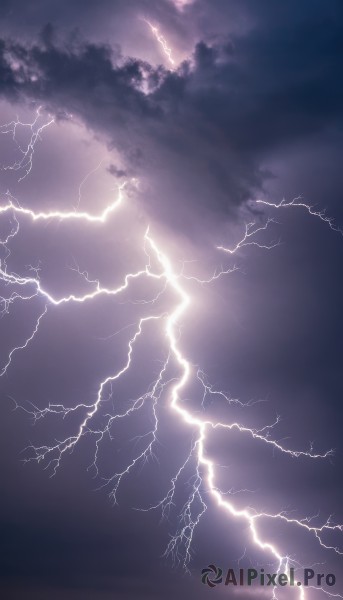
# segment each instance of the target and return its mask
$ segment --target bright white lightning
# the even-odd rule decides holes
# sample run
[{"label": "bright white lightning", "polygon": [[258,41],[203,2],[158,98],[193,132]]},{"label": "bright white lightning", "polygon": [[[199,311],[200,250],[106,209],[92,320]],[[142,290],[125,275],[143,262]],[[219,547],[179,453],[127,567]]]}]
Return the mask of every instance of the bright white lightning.
[{"label": "bright white lightning", "polygon": [[149,20],[145,19],[143,19],[144,21],[149,27],[151,31],[155,38],[162,48],[163,53],[165,54],[169,62],[172,66],[173,67],[175,67],[175,61],[172,56],[172,49],[170,48],[166,39],[160,32],[158,28],[152,24]]},{"label": "bright white lightning", "polygon": [[30,217],[34,221],[38,221],[40,220],[47,221],[51,219],[57,219],[61,221],[68,220],[81,220],[93,223],[102,223],[106,222],[108,216],[118,208],[122,202],[123,197],[121,193],[127,183],[125,181],[119,188],[119,196],[98,215],[91,214],[84,211],[79,211],[75,210],[71,211],[53,211],[43,212],[45,211],[35,212],[27,208],[21,207],[10,194],[9,192],[6,194],[8,198],[7,202],[0,207],[0,215],[6,213],[22,214]]},{"label": "bright white lightning", "polygon": [[222,245],[217,246],[217,249],[225,252],[232,255],[236,254],[241,248],[248,246],[256,246],[263,249],[270,250],[277,246],[280,242],[275,242],[271,244],[262,244],[254,239],[257,233],[267,230],[269,224],[274,222],[274,219],[269,218],[264,225],[258,225],[254,222],[247,223],[245,226],[245,232],[243,237],[234,247],[230,248],[226,247]]},{"label": "bright white lightning", "polygon": [[[234,430],[293,458],[323,459],[332,455],[332,449],[320,455],[312,451],[290,450],[270,436],[270,431],[277,425],[278,421],[261,429],[251,429],[237,422],[219,422],[193,413],[182,400],[184,389],[193,379],[201,385],[203,392],[203,404],[207,396],[219,395],[232,402],[222,391],[217,392],[208,384],[202,371],[192,365],[182,352],[180,344],[180,326],[192,304],[192,299],[187,290],[187,280],[193,279],[202,284],[211,282],[234,269],[223,270],[204,280],[185,276],[175,271],[171,262],[147,229],[144,238],[144,250],[147,260],[144,268],[132,273],[127,273],[122,284],[115,288],[104,288],[98,280],[90,280],[85,272],[85,279],[92,287],[91,291],[82,295],[73,294],[57,298],[48,292],[40,282],[38,269],[33,269],[34,274],[28,278],[9,271],[6,260],[1,263],[0,279],[6,287],[14,285],[16,290],[7,297],[0,298],[4,312],[8,312],[13,302],[43,298],[44,310],[39,317],[32,333],[23,344],[12,349],[9,358],[0,375],[4,375],[10,367],[14,353],[27,347],[34,337],[39,334],[39,325],[49,306],[57,307],[70,302],[81,303],[93,301],[100,295],[117,295],[128,289],[131,280],[140,277],[161,281],[162,289],[149,303],[154,306],[158,297],[168,289],[179,301],[168,311],[159,311],[149,316],[140,318],[129,341],[126,357],[121,367],[100,382],[95,402],[89,405],[82,403],[70,408],[60,404],[51,404],[43,410],[33,406],[31,410],[24,409],[37,420],[49,414],[58,414],[65,417],[72,412],[85,413],[74,435],[68,437],[52,446],[30,447],[34,455],[27,460],[47,461],[55,474],[65,453],[73,449],[83,436],[92,436],[95,440],[94,469],[98,472],[97,462],[100,445],[105,436],[111,437],[111,428],[116,421],[126,418],[146,405],[150,405],[153,417],[153,428],[146,434],[142,435],[141,439],[147,438],[145,446],[124,469],[106,480],[105,485],[111,486],[110,496],[116,501],[119,487],[124,477],[130,474],[138,463],[144,463],[152,456],[158,428],[157,406],[162,394],[168,395],[170,408],[186,424],[191,428],[195,436],[190,452],[171,481],[171,486],[165,497],[156,505],[148,509],[160,507],[164,516],[173,504],[176,488],[186,468],[193,464],[193,474],[191,492],[181,511],[177,531],[168,544],[166,554],[171,553],[176,560],[181,559],[186,568],[191,558],[191,547],[195,529],[207,508],[203,495],[204,491],[209,493],[220,508],[234,518],[246,522],[249,526],[252,541],[261,549],[270,554],[277,562],[279,570],[289,568],[294,562],[289,556],[283,555],[276,545],[269,542],[260,531],[262,520],[282,522],[305,530],[316,539],[323,548],[342,554],[342,549],[323,541],[323,535],[330,532],[343,532],[343,526],[334,524],[329,519],[321,526],[313,526],[311,518],[295,519],[282,512],[272,514],[256,511],[250,507],[240,508],[226,498],[226,493],[221,492],[217,486],[215,464],[207,454],[206,447],[209,432],[219,430]],[[145,328],[155,323],[163,329],[167,345],[167,353],[159,373],[148,390],[138,398],[122,413],[105,415],[106,419],[105,425],[99,429],[92,422],[113,383],[130,369],[136,342],[142,335]],[[18,218],[29,218],[34,221],[61,220],[79,220],[92,223],[105,223],[110,214],[122,203],[124,186],[120,186],[118,199],[97,216],[78,211],[70,212],[58,211],[38,212],[19,206],[10,195],[0,209],[0,215],[8,213],[13,216],[14,226],[11,232],[1,243],[6,250],[6,258],[10,256],[8,246],[14,237],[20,233]],[[234,254],[243,247],[253,245],[270,250],[275,244],[269,245],[259,244],[252,236],[268,227],[269,221],[261,226],[247,225],[243,238],[232,248],[218,247],[230,254]],[[177,365],[180,376],[170,374],[172,363]],[[305,591],[301,588],[299,594],[301,599],[305,599]],[[16,288],[28,291],[19,293]],[[277,595],[274,588],[273,599]]]},{"label": "bright white lightning", "polygon": [[325,209],[318,211],[314,210],[314,207],[305,203],[300,195],[290,201],[283,199],[278,203],[274,203],[269,201],[260,199],[255,201],[256,203],[265,205],[272,208],[281,208],[300,207],[304,209],[311,215],[317,217],[324,222],[327,223],[332,230],[341,233],[343,236],[343,230],[338,227],[334,224],[334,219],[326,215]]},{"label": "bright white lightning", "polygon": [[4,375],[6,372],[12,361],[12,358],[15,353],[26,348],[33,339],[37,332],[39,328],[42,318],[46,315],[47,311],[47,307],[46,305],[43,311],[39,316],[36,322],[35,328],[34,329],[31,335],[26,339],[24,343],[20,346],[15,347],[10,351],[7,363],[4,365],[0,372],[0,377]]},{"label": "bright white lightning", "polygon": [[76,207],[77,211],[78,210],[80,206],[82,194],[82,188],[90,177],[90,176],[98,171],[102,165],[104,161],[104,159],[102,159],[95,168],[88,172],[83,179],[80,184],[78,190],[78,199]]}]

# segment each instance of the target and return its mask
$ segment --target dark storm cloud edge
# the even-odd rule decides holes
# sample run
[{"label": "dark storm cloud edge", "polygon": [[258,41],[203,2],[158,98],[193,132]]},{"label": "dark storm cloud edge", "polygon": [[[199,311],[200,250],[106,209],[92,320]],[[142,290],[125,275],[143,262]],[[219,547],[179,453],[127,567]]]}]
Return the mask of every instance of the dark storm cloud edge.
[{"label": "dark storm cloud edge", "polygon": [[[174,208],[197,200],[197,211],[209,208],[216,212],[231,212],[263,188],[263,181],[272,175],[260,169],[263,159],[275,149],[311,135],[341,121],[343,109],[343,86],[339,73],[343,49],[342,22],[332,14],[323,27],[323,19],[298,20],[291,28],[289,23],[278,23],[273,32],[266,20],[244,35],[210,45],[200,41],[195,47],[192,64],[185,61],[176,72],[171,72],[135,58],[122,59],[118,50],[104,44],[87,42],[74,33],[62,42],[51,25],[45,27],[36,42],[26,45],[13,39],[0,40],[0,95],[12,101],[36,100],[58,114],[73,113],[94,131],[106,134],[108,141],[121,151],[129,168],[137,175],[152,175],[154,169],[169,169],[188,181],[192,194],[181,187],[173,200]],[[141,91],[144,79],[150,93]],[[164,217],[170,216],[166,205]]]}]

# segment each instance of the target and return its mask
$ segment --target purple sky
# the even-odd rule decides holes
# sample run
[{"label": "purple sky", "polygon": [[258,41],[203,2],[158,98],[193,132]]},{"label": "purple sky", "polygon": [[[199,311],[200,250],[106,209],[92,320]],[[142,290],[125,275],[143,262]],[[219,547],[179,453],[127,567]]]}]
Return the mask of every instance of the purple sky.
[{"label": "purple sky", "polygon": [[[216,466],[216,484],[236,507],[276,514],[283,511],[296,520],[314,516],[313,524],[342,523],[342,277],[343,239],[337,228],[343,226],[342,191],[342,99],[343,10],[340,0],[271,2],[264,0],[219,0],[41,1],[3,0],[0,9],[0,123],[32,122],[39,106],[43,108],[36,127],[54,118],[35,145],[31,172],[3,168],[0,179],[0,212],[10,197],[33,212],[82,211],[95,215],[113,203],[125,181],[122,204],[102,224],[54,218],[36,222],[19,212],[0,213],[0,240],[4,240],[18,222],[19,232],[0,250],[1,270],[27,278],[38,265],[41,285],[55,298],[84,294],[96,287],[116,288],[128,274],[145,268],[144,236],[146,231],[169,258],[192,304],[179,321],[179,346],[194,372],[201,368],[209,385],[250,406],[228,403],[219,395],[204,398],[200,382],[193,376],[182,390],[180,401],[195,417],[239,423],[256,431],[282,417],[269,436],[289,449],[322,454],[333,447],[335,455],[326,459],[294,458],[242,432],[212,430],[206,440],[206,455]],[[201,584],[201,569],[212,563],[224,568],[255,565],[276,570],[272,555],[255,548],[246,522],[229,516],[218,507],[207,486],[205,468],[200,493],[208,508],[194,531],[188,575],[182,567],[185,547],[180,544],[180,564],[162,555],[178,528],[180,514],[196,480],[196,463],[190,459],[180,477],[169,515],[161,520],[161,509],[138,512],[162,501],[198,434],[170,409],[172,387],[182,374],[173,357],[170,362],[166,385],[156,405],[159,424],[152,457],[140,461],[121,482],[115,507],[108,496],[112,486],[99,489],[105,479],[121,471],[142,451],[154,423],[151,401],[125,419],[118,419],[99,447],[99,473],[92,467],[98,434],[85,433],[71,452],[65,452],[54,477],[49,461],[21,463],[31,455],[26,446],[52,446],[78,431],[85,413],[48,414],[34,425],[30,411],[52,405],[94,405],[101,381],[121,369],[127,358],[129,342],[140,319],[174,310],[177,300],[175,290],[145,276],[131,282],[128,290],[115,297],[101,296],[85,303],[50,304],[36,335],[25,350],[16,351],[6,372],[0,379],[2,493],[1,498],[1,592],[5,600],[112,600],[226,597],[272,598],[264,591],[233,593],[221,586],[213,590]],[[102,430],[108,414],[120,414],[151,387],[170,351],[162,321],[150,321],[135,344],[130,369],[106,391],[91,424],[92,432]],[[314,534],[274,519],[259,523],[260,534],[301,564],[338,577],[332,593],[343,594],[341,556],[320,546]],[[13,302],[1,320],[0,371],[12,350],[30,337],[45,303],[39,294],[31,300]],[[252,239],[267,248],[244,246],[232,256],[216,247],[233,247],[242,239],[246,222],[263,227],[269,217],[275,219]],[[302,207],[272,209],[255,202],[259,198],[275,204],[301,196],[305,204],[334,218],[334,228]],[[14,165],[21,153],[5,127],[0,135],[1,165]],[[0,293],[5,299],[20,289],[0,276]],[[174,67],[146,21],[157,27],[171,52]],[[30,128],[18,126],[15,139],[23,147],[28,143]],[[325,545],[343,547],[337,531],[322,536]],[[236,271],[203,285],[215,273],[235,267]],[[311,590],[306,600],[322,600],[324,592]],[[278,600],[300,598],[287,590],[279,593]],[[151,268],[157,270],[158,262],[150,250]],[[193,506],[195,516],[202,506],[199,497]]]}]

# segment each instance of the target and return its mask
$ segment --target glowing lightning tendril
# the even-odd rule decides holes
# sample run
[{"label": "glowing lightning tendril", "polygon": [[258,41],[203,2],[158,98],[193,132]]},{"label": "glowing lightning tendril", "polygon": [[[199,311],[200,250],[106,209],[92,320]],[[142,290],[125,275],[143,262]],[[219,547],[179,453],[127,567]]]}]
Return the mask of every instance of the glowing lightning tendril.
[{"label": "glowing lightning tendril", "polygon": [[167,41],[164,36],[160,33],[159,29],[155,26],[148,20],[147,19],[143,19],[144,21],[149,27],[154,36],[158,42],[161,46],[163,51],[172,67],[175,67],[175,61],[172,56],[172,50],[168,45]]},{"label": "glowing lightning tendril", "polygon": [[[42,107],[38,107],[34,121],[30,123],[21,122],[17,116],[15,120],[1,126],[0,127],[0,133],[5,134],[12,134],[12,138],[20,154],[20,158],[11,165],[9,166],[2,166],[3,170],[10,170],[19,172],[23,170],[24,174],[20,176],[19,181],[21,181],[27,177],[32,170],[35,147],[36,143],[41,139],[41,135],[44,129],[54,123],[54,119],[49,114],[49,119],[39,126],[39,121],[42,115]],[[29,130],[30,134],[30,138],[26,146],[23,147],[18,141],[17,135],[20,128]]]},{"label": "glowing lightning tendril", "polygon": [[256,200],[256,203],[265,205],[272,208],[282,208],[299,207],[303,208],[311,215],[317,217],[322,221],[328,224],[331,229],[340,233],[343,235],[343,231],[338,227],[334,224],[333,218],[327,216],[325,209],[320,211],[314,210],[313,206],[306,204],[303,200],[301,196],[299,196],[288,202],[284,199],[277,203],[270,202],[266,200]]}]

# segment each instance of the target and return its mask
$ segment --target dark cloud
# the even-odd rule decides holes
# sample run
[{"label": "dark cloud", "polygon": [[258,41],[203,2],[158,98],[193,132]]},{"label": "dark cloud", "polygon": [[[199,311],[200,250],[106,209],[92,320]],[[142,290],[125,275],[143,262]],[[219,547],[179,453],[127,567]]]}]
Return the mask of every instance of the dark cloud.
[{"label": "dark cloud", "polygon": [[[185,65],[176,72],[165,72],[137,59],[120,60],[109,46],[80,40],[58,41],[52,26],[46,26],[41,36],[42,43],[23,45],[12,41],[2,44],[3,94],[34,98],[48,105],[55,111],[63,109],[81,117],[87,125],[102,133],[124,153],[129,164],[140,177],[154,178],[154,170],[165,172],[172,164],[172,170],[180,174],[173,196],[174,211],[185,216],[188,205],[192,212],[194,197],[201,214],[211,205],[211,210],[229,213],[263,188],[266,173],[261,168],[262,161],[278,149],[318,133],[341,121],[343,88],[338,76],[343,54],[341,6],[335,3],[326,9],[317,6],[306,16],[297,3],[276,14],[263,5],[246,2],[242,8],[252,19],[251,29],[220,42],[198,42],[194,51],[194,67]],[[154,211],[166,212],[166,220],[174,218],[168,209],[169,198],[161,205],[161,190],[156,190],[158,199],[150,199]],[[207,6],[197,2],[187,8],[196,15]],[[226,13],[225,7],[219,2],[209,14]],[[142,92],[144,79],[153,86],[149,93]],[[22,65],[15,68],[7,59],[8,53]]]},{"label": "dark cloud", "polygon": [[127,176],[127,172],[124,170],[117,167],[116,165],[112,164],[111,164],[108,169],[108,170],[110,173],[111,174],[118,178],[121,178]]}]

